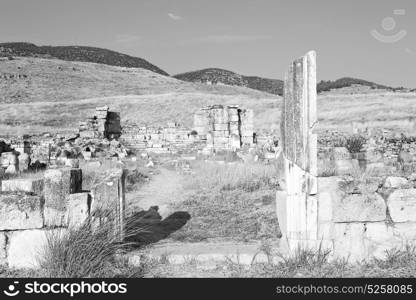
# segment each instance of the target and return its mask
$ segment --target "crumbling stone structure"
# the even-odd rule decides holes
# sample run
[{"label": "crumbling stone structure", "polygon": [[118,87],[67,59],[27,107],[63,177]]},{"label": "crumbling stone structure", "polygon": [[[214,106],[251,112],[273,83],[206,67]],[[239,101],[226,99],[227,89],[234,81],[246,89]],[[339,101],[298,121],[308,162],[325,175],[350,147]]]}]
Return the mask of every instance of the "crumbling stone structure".
[{"label": "crumbling stone structure", "polygon": [[117,139],[121,136],[121,132],[120,113],[109,111],[109,106],[104,106],[102,107],[97,107],[95,111],[95,115],[91,118],[84,122],[81,122],[79,126],[79,133],[81,138],[100,138]]},{"label": "crumbling stone structure", "polygon": [[191,130],[173,122],[169,122],[166,127],[161,127],[157,128],[153,127],[142,126],[135,124],[126,124],[123,129],[120,141],[129,148],[133,150],[147,151],[154,153],[174,153],[197,147],[200,142],[197,136],[191,132]]},{"label": "crumbling stone structure", "polygon": [[111,222],[116,240],[122,240],[124,232],[125,198],[125,169],[110,169],[96,180],[89,191],[82,190],[82,173],[81,169],[66,167],[64,168],[48,169],[42,178],[3,180],[1,184],[0,203],[0,265],[7,265],[14,268],[38,268],[38,258],[47,242],[48,234],[61,233],[71,228],[75,228],[83,224],[90,224],[94,229]]},{"label": "crumbling stone structure", "polygon": [[236,149],[240,148],[244,145],[248,145],[250,146],[254,144],[253,111],[251,110],[241,109],[236,105],[231,106],[214,105],[203,108],[194,115],[194,130],[202,140],[206,140],[207,144],[207,148],[215,150],[221,150]]}]

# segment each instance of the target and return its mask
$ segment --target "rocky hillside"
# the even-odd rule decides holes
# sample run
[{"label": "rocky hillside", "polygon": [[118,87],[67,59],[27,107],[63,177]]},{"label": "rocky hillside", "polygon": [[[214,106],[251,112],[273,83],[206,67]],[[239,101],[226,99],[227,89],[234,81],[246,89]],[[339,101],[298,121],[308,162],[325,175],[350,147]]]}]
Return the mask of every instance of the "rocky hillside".
[{"label": "rocky hillside", "polygon": [[167,75],[169,74],[156,66],[141,58],[131,56],[106,49],[82,46],[38,46],[34,44],[20,42],[18,43],[0,43],[0,57],[15,57],[13,56],[30,57],[55,58],[68,61],[91,62],[115,66],[141,68],[146,69],[163,75]]},{"label": "rocky hillside", "polygon": [[[215,68],[206,69],[190,72],[174,75],[175,78],[186,81],[209,84],[220,84],[242,86],[273,94],[282,95],[283,93],[283,80],[271,79],[253,76],[246,76],[235,73],[231,71]],[[385,90],[394,91],[403,90],[403,88],[393,88],[368,81],[354,78],[344,77],[346,78],[341,78],[334,81],[322,81],[318,83],[317,88],[318,93],[350,87],[357,86],[361,86],[376,90]]]},{"label": "rocky hillside", "polygon": [[201,70],[174,75],[174,77],[181,80],[190,82],[217,85],[228,85],[241,86],[250,88],[269,93],[281,95],[283,86],[283,81],[275,79],[270,79],[253,76],[244,76],[231,71],[226,70],[217,68],[210,68]]}]

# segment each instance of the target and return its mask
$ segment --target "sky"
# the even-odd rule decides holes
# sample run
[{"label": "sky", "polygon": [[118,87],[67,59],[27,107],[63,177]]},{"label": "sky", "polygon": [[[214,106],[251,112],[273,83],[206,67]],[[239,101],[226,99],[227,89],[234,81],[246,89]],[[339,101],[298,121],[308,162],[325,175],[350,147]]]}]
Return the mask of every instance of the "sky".
[{"label": "sky", "polygon": [[40,45],[78,45],[102,47],[143,58],[172,74],[212,67],[224,68],[242,74],[281,79],[291,61],[310,50],[317,50],[318,70],[318,80],[332,80],[342,77],[354,77],[394,86],[416,87],[416,0],[285,0],[112,0],[0,0],[0,42],[21,41],[31,42]]}]

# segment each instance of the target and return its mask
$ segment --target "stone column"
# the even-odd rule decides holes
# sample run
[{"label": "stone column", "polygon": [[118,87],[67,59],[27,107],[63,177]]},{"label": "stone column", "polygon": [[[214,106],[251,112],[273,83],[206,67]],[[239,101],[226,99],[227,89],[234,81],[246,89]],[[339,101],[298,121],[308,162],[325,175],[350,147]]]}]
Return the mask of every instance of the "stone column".
[{"label": "stone column", "polygon": [[317,194],[318,190],[317,183],[317,135],[312,132],[317,123],[316,104],[317,95],[316,86],[316,53],[312,51],[294,61],[285,76],[281,123],[282,157],[285,168],[285,191],[277,191],[277,210],[279,223],[284,239],[288,241],[291,249],[300,245],[309,245],[311,241],[316,241],[317,237],[318,211]]}]

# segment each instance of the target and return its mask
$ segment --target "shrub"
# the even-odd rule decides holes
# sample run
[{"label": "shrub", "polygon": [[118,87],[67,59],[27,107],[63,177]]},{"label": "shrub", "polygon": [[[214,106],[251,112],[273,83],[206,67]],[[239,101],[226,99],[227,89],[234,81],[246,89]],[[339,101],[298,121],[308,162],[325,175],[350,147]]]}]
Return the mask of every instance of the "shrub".
[{"label": "shrub", "polygon": [[[114,231],[113,223],[109,221],[94,229],[89,222],[77,228],[66,229],[51,231],[47,236],[47,242],[39,259],[39,263],[41,267],[45,272],[47,276],[55,278],[82,278],[113,277],[118,276],[119,269],[127,269],[116,256],[122,253],[130,247],[133,243],[120,242]],[[142,232],[146,231],[142,228],[134,228],[125,233],[125,236],[136,236]],[[132,226],[125,225],[128,229]],[[130,275],[133,273],[129,270]]]},{"label": "shrub", "polygon": [[350,153],[357,153],[363,150],[363,148],[366,143],[366,138],[361,135],[356,134],[351,136],[346,139],[346,143],[345,147],[347,148]]}]

